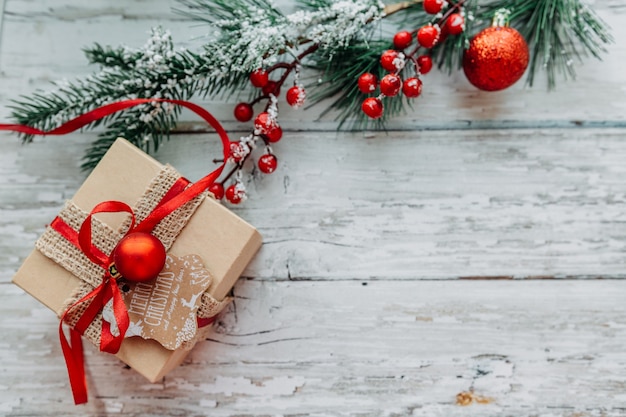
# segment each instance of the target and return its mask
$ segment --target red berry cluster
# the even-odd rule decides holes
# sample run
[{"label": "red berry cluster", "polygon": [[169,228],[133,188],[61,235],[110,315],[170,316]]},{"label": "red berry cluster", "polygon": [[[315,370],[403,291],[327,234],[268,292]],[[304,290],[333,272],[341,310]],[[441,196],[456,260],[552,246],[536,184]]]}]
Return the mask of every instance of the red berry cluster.
[{"label": "red berry cluster", "polygon": [[[381,78],[380,83],[374,74],[367,72],[362,74],[358,80],[358,87],[361,92],[367,94],[375,93],[379,87],[379,94],[374,97],[369,97],[364,100],[361,107],[363,112],[373,120],[382,117],[384,110],[382,98],[396,96],[401,92],[408,98],[414,98],[420,96],[422,89],[422,82],[420,78],[432,69],[432,59],[430,54],[419,54],[421,48],[431,49],[442,42],[449,35],[458,35],[464,31],[464,21],[462,5],[467,0],[460,0],[455,3],[442,0],[423,0],[423,7],[427,13],[437,15],[434,21],[413,31],[401,31],[395,34],[393,38],[394,49],[387,50],[380,56],[380,66],[389,73]],[[413,44],[414,37],[417,41],[417,45],[411,52],[404,51]],[[403,80],[402,74],[408,77]],[[441,13],[446,9],[445,13]]]},{"label": "red berry cluster", "polygon": [[[261,89],[261,95],[251,102],[242,102],[237,104],[234,109],[234,117],[241,122],[248,122],[254,118],[252,133],[236,142],[231,142],[229,159],[232,169],[223,179],[213,184],[208,190],[219,200],[224,198],[232,204],[237,204],[246,199],[245,187],[242,181],[241,169],[259,141],[263,141],[265,152],[257,159],[257,167],[262,173],[269,174],[275,171],[277,167],[277,157],[273,154],[270,144],[278,142],[282,138],[283,132],[277,121],[278,109],[277,100],[281,87],[292,69],[296,69],[294,85],[287,92],[285,98],[290,106],[297,108],[303,105],[306,97],[305,89],[298,81],[298,67],[295,62],[291,64],[281,63],[267,69],[260,68],[252,72],[249,77],[252,86]],[[287,69],[279,80],[270,80],[270,73],[279,68]],[[254,117],[254,111],[253,106],[263,100],[267,101],[265,109]],[[229,186],[225,188],[224,184],[236,173],[235,178]]]}]

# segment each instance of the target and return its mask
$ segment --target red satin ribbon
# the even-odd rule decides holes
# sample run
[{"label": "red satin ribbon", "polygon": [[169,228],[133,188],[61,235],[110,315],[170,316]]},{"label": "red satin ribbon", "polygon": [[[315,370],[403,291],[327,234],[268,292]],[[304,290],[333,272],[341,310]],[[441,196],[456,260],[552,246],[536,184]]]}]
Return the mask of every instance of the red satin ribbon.
[{"label": "red satin ribbon", "polygon": [[[59,218],[55,219],[51,226],[58,231],[70,242],[81,249],[90,260],[104,269],[105,273],[101,284],[68,308],[61,318],[59,329],[60,340],[67,367],[75,404],[87,403],[87,392],[81,336],[107,303],[113,299],[113,312],[119,331],[119,335],[112,335],[109,321],[103,320],[100,349],[112,353],[118,352],[129,324],[128,313],[115,279],[108,268],[112,264],[111,256],[103,253],[92,243],[91,230],[91,219],[94,214],[105,212],[126,212],[131,214],[131,225],[126,233],[141,232],[151,233],[161,220],[177,209],[198,196],[217,180],[224,168],[225,162],[221,166],[189,187],[187,179],[179,179],[172,187],[153,211],[140,223],[136,226],[134,212],[127,204],[117,201],[107,201],[97,205],[83,223],[78,233]],[[138,105],[159,102],[165,102],[186,107],[197,114],[216,130],[222,143],[224,162],[229,158],[230,141],[226,132],[217,120],[207,111],[198,105],[181,100],[159,99],[134,99],[116,102],[101,107],[79,116],[50,131],[44,131],[28,126],[16,124],[0,124],[0,130],[7,130],[33,135],[63,135],[74,131],[114,113]],[[74,327],[70,329],[70,340],[68,341],[63,330],[63,323],[66,317],[75,307],[87,301],[91,301]],[[210,324],[213,318],[203,320],[202,325]]]}]

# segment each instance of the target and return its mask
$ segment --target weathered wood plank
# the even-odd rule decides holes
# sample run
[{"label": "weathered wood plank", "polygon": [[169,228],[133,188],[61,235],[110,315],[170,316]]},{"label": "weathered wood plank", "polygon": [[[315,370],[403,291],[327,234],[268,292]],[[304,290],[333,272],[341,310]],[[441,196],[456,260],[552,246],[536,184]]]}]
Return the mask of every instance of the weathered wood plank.
[{"label": "weathered wood plank", "polygon": [[[247,185],[251,198],[235,211],[262,231],[266,244],[245,275],[270,280],[301,279],[425,279],[482,276],[533,277],[624,278],[626,191],[624,177],[626,154],[625,130],[598,129],[403,132],[366,138],[359,134],[289,133],[274,147],[280,162],[279,170],[270,176],[254,173]],[[5,175],[0,176],[0,234],[0,265],[5,281],[31,249],[35,238],[84,179],[77,168],[84,145],[92,138],[88,135],[49,139],[25,147],[7,136],[2,144]],[[156,156],[163,162],[170,163],[195,180],[212,168],[211,158],[218,153],[215,138],[207,135],[176,135]]]},{"label": "weathered wood plank", "polygon": [[[238,282],[235,304],[222,316],[211,339],[199,344],[185,363],[159,384],[149,384],[115,359],[88,349],[91,403],[79,408],[72,405],[53,314],[8,282],[42,230],[85,178],[77,166],[92,133],[42,140],[27,147],[8,134],[0,135],[0,406],[0,416],[123,415],[131,416],[232,415],[468,416],[613,417],[626,415],[626,330],[623,280],[463,281],[458,277],[506,277],[624,278],[626,191],[624,184],[626,52],[625,0],[595,2],[594,7],[613,27],[616,42],[603,62],[588,61],[579,70],[578,83],[561,83],[557,91],[548,95],[540,84],[530,91],[519,85],[498,94],[481,93],[471,88],[461,75],[429,74],[416,111],[393,122],[391,134],[335,134],[332,119],[317,120],[320,109],[298,112],[280,108],[285,137],[276,147],[280,168],[272,176],[252,175],[247,184],[252,198],[235,211],[262,231],[266,244],[245,274],[257,279]],[[199,45],[203,31],[171,12],[171,0],[132,0],[117,4],[101,0],[5,0],[0,47],[0,120],[6,120],[8,100],[62,78],[73,78],[91,72],[79,48],[93,43],[142,45],[150,27],[160,23],[171,29],[178,45]],[[213,136],[179,134],[156,155],[194,180],[207,172],[217,151]],[[232,121],[232,105],[217,99],[200,101],[232,129],[248,129]],[[456,405],[456,395],[471,391],[489,404]]]},{"label": "weathered wood plank", "polygon": [[[275,283],[241,280],[236,288],[236,305],[223,315],[214,336],[195,347],[186,363],[159,384],[150,384],[110,356],[89,351],[87,359],[92,398],[88,405],[75,408],[71,402],[57,336],[57,323],[53,314],[11,285],[0,285],[0,318],[2,369],[0,396],[1,412],[8,416],[149,415],[239,415],[464,416],[621,416],[626,412],[625,377],[626,311],[624,300],[626,281],[436,282],[355,282]],[[489,404],[455,405],[456,395],[473,389],[475,396],[489,398]]]}]

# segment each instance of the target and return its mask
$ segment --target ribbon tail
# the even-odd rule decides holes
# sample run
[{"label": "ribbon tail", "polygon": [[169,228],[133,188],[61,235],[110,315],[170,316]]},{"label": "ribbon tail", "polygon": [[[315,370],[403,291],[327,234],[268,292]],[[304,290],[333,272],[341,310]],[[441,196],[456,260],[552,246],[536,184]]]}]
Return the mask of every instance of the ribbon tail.
[{"label": "ribbon tail", "polygon": [[[61,346],[66,364],[70,384],[75,404],[82,404],[88,402],[87,386],[84,363],[82,336],[88,324],[94,319],[87,316],[97,314],[97,301],[102,298],[102,284],[95,290],[83,297],[68,308],[61,317],[59,325],[59,334]],[[83,315],[75,327],[69,329],[70,335],[70,341],[68,341],[63,329],[63,324],[67,315],[80,303],[88,301],[92,299],[86,311],[87,315]]]},{"label": "ribbon tail", "polygon": [[59,329],[62,350],[68,371],[68,375],[74,401],[76,405],[86,403],[88,399],[87,392],[87,384],[85,372],[82,341],[81,334],[70,328],[70,341],[69,343],[62,328],[63,322],[61,321]]}]

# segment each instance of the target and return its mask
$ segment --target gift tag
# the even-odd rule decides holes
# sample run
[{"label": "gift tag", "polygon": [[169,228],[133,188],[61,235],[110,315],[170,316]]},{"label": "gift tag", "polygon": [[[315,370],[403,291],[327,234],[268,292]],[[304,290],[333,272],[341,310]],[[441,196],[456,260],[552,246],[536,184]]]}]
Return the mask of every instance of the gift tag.
[{"label": "gift tag", "polygon": [[124,300],[127,307],[130,320],[130,325],[125,337],[139,336],[145,339],[154,339],[166,348],[174,350],[180,347],[183,343],[191,340],[195,337],[197,329],[197,311],[201,303],[202,294],[208,289],[211,282],[211,275],[204,267],[200,258],[196,255],[190,255],[179,257],[167,254],[165,266],[157,278],[149,282],[126,282],[121,285],[124,292]]}]

